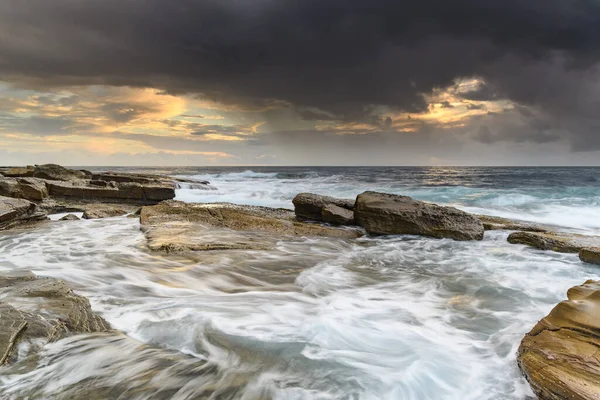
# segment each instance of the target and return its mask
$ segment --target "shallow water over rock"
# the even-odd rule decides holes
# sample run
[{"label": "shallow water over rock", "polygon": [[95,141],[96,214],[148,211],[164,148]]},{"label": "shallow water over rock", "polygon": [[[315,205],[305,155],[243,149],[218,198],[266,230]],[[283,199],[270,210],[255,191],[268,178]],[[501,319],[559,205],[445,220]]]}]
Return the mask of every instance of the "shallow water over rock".
[{"label": "shallow water over rock", "polygon": [[31,270],[38,275],[63,278],[78,293],[89,298],[93,309],[127,336],[116,334],[77,335],[48,345],[39,357],[24,358],[10,367],[0,367],[0,398],[35,398],[96,398],[173,399],[213,398],[232,399],[522,399],[533,396],[515,363],[517,348],[523,336],[564,297],[569,287],[600,277],[598,268],[580,262],[576,255],[546,252],[506,243],[507,231],[486,232],[482,242],[460,242],[405,236],[354,239],[314,238],[277,239],[270,250],[235,250],[200,252],[186,256],[150,252],[136,219],[116,218],[49,223],[32,229],[0,233],[0,270]]}]

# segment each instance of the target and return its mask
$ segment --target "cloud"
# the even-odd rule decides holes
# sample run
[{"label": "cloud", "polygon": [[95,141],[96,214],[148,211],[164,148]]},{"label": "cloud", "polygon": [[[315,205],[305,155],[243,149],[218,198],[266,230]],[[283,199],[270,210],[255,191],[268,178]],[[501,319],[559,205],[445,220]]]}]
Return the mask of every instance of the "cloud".
[{"label": "cloud", "polygon": [[[74,129],[70,122],[76,121],[78,131],[156,131],[165,128],[164,122],[184,113],[183,95],[230,113],[261,113],[271,116],[271,124],[276,125],[274,110],[293,108],[298,131],[305,131],[303,123],[316,122],[312,130],[356,134],[407,130],[426,134],[434,123],[428,116],[439,118],[437,124],[461,131],[482,106],[478,102],[495,103],[506,101],[533,111],[535,119],[517,112],[496,114],[488,133],[477,134],[478,120],[470,127],[480,142],[521,141],[526,137],[535,142],[568,139],[574,151],[600,149],[598,106],[600,102],[600,3],[595,0],[564,1],[560,0],[427,0],[398,2],[390,0],[307,0],[207,1],[185,0],[88,0],[82,3],[70,0],[4,0],[0,5],[0,78],[18,87],[44,92],[71,91],[70,95],[34,98],[39,116],[14,122],[14,113],[4,116],[3,124],[30,133],[40,132],[39,118],[45,118],[49,132],[58,133]],[[242,139],[248,136],[246,123],[229,121],[224,126],[213,125],[173,125],[168,128],[211,139]],[[468,103],[463,106],[447,99],[440,99],[441,108],[430,109],[430,95],[438,90],[453,89],[460,78],[477,78],[477,86],[451,95]],[[133,95],[114,97],[114,89],[102,87],[119,86]],[[92,94],[76,89],[95,84]],[[199,118],[205,114],[187,113],[182,118]],[[156,89],[141,93],[130,87]]]}]

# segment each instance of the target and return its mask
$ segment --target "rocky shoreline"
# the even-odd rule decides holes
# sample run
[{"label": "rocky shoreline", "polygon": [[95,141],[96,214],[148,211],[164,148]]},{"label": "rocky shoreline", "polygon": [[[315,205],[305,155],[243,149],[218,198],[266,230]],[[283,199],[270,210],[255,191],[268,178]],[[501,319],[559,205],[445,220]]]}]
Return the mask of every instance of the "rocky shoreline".
[{"label": "rocky shoreline", "polygon": [[[150,251],[177,253],[228,250],[259,250],[272,248],[281,240],[293,240],[298,237],[328,237],[346,240],[366,235],[391,235],[404,234],[462,241],[483,240],[485,230],[514,230],[507,238],[509,243],[533,247],[543,251],[577,253],[582,261],[600,265],[600,237],[561,232],[554,227],[490,216],[470,214],[457,209],[418,201],[409,197],[366,191],[353,199],[340,199],[302,192],[293,199],[294,210],[220,203],[190,204],[173,200],[177,188],[213,189],[209,182],[154,175],[107,172],[95,173],[48,164],[36,166],[0,168],[0,230],[17,228],[48,221],[48,214],[80,212],[85,219],[106,218],[126,215],[138,218]],[[600,365],[596,354],[600,335],[600,282],[589,281],[568,291],[568,300],[558,305],[525,336],[518,351],[518,365],[539,399],[590,399],[600,397]],[[27,274],[20,276],[0,276],[0,364],[13,363],[19,343],[47,343],[73,334],[111,331],[109,324],[92,311],[87,299],[73,293],[63,281]],[[61,218],[62,223],[80,218],[72,214]],[[33,307],[22,298],[35,299]],[[30,344],[31,352],[38,348]]]}]

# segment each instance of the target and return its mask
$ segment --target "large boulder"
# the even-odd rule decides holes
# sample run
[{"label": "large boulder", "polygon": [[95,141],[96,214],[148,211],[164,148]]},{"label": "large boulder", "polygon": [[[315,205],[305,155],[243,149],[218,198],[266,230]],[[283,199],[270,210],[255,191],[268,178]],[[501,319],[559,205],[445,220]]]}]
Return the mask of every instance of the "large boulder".
[{"label": "large boulder", "polygon": [[357,223],[369,233],[376,234],[407,234],[420,235],[438,238],[449,238],[457,240],[483,240],[484,228],[482,222],[475,216],[451,207],[445,207],[414,200],[410,197],[374,192],[365,192],[358,196],[355,204],[354,215]]},{"label": "large boulder", "polygon": [[114,217],[121,216],[128,212],[120,206],[101,204],[92,204],[87,206],[82,216],[83,219],[97,219]]},{"label": "large boulder", "polygon": [[507,239],[510,244],[524,244],[542,250],[550,250],[563,253],[579,253],[583,248],[594,247],[600,247],[600,237],[569,233],[555,232],[514,232],[509,235]]},{"label": "large boulder", "polygon": [[2,299],[0,306],[0,364],[14,360],[14,350],[20,342],[28,342],[30,350],[33,347],[37,349],[44,344],[72,334],[91,332],[102,332],[110,330],[109,324],[93,312],[87,299],[74,293],[63,280],[52,278],[40,278],[31,273],[16,273],[0,276],[0,295]]},{"label": "large boulder", "polygon": [[341,208],[352,211],[354,207],[354,200],[341,199],[309,193],[299,193],[293,200],[296,216],[301,220],[305,220],[322,221],[323,208],[328,205],[334,205]]},{"label": "large boulder", "polygon": [[538,398],[542,400],[561,400],[566,399],[579,400],[598,399],[600,395],[600,359],[598,352],[600,345],[600,282],[591,280],[568,290],[568,300],[560,303],[525,336],[520,345],[517,358],[519,366]]},{"label": "large boulder", "polygon": [[592,248],[584,248],[579,251],[579,256],[580,260],[581,260],[588,263],[600,265],[600,247],[594,247]]},{"label": "large boulder", "polygon": [[45,220],[46,218],[46,214],[37,210],[37,206],[29,201],[22,199],[0,196],[0,230],[12,227],[24,223],[32,221]]},{"label": "large boulder", "polygon": [[59,165],[55,164],[46,164],[42,165],[37,165],[34,170],[33,177],[50,180],[67,181],[78,179],[83,179],[87,176],[84,172],[76,170],[69,169]]},{"label": "large boulder", "polygon": [[199,250],[250,249],[262,249],[268,247],[283,236],[315,236],[345,238],[356,238],[362,234],[356,229],[331,227],[295,221],[294,213],[288,210],[254,206],[243,206],[224,203],[210,204],[190,204],[177,201],[166,201],[157,205],[142,207],[140,221],[148,239],[150,249],[173,251]]}]

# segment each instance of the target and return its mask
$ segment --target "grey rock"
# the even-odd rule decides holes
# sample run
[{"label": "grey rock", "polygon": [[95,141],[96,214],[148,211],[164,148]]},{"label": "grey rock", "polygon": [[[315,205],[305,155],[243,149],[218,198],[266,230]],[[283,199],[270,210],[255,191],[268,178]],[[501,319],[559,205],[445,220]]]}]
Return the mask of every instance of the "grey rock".
[{"label": "grey rock", "polygon": [[409,197],[375,192],[364,192],[357,197],[354,214],[357,223],[370,233],[375,234],[407,234],[420,235],[438,238],[449,238],[457,240],[483,240],[484,228],[480,220],[475,216],[452,207],[446,207],[417,201]]},{"label": "grey rock", "polygon": [[69,221],[80,220],[80,218],[73,214],[69,214],[65,216],[64,216],[58,220],[60,221]]},{"label": "grey rock", "polygon": [[354,220],[354,212],[351,210],[337,206],[334,204],[327,204],[322,208],[321,213],[321,221],[329,223],[339,225],[353,225],[355,221]]},{"label": "grey rock", "polygon": [[332,204],[343,209],[352,210],[354,206],[354,200],[345,199],[341,199],[309,193],[299,193],[293,200],[296,215],[299,219],[321,221],[322,219],[322,210],[325,206]]},{"label": "grey rock", "polygon": [[509,235],[507,239],[509,243],[516,244],[524,244],[542,250],[550,250],[563,253],[579,253],[582,249],[587,248],[600,247],[600,236],[593,236],[560,232],[514,232]]}]

